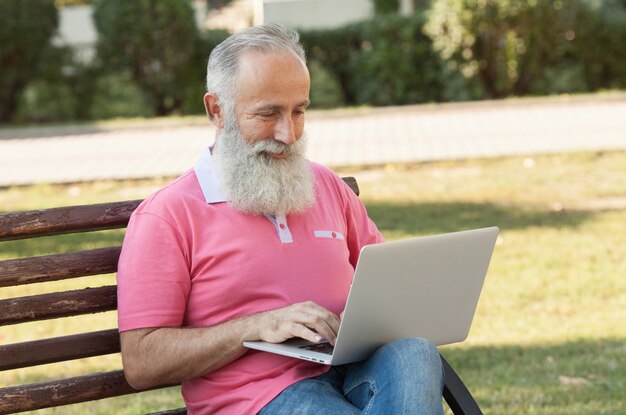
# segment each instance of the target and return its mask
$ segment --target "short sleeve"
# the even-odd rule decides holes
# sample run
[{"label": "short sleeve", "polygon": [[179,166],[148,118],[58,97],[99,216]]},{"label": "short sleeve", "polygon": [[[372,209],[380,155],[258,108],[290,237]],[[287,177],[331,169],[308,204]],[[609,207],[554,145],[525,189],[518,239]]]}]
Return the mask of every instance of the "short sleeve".
[{"label": "short sleeve", "polygon": [[118,266],[117,280],[118,284],[118,322],[120,331],[151,327],[177,327],[183,324],[186,304],[190,289],[190,274],[184,239],[176,228],[162,218],[152,213],[136,213],[131,218],[126,233]]}]

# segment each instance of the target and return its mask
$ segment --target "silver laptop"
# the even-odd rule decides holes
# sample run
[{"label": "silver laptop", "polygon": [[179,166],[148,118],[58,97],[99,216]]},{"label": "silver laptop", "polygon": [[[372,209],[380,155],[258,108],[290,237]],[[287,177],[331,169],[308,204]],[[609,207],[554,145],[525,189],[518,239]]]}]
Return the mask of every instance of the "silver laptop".
[{"label": "silver laptop", "polygon": [[486,228],[410,239],[365,246],[361,251],[334,348],[327,343],[316,344],[300,339],[294,339],[278,344],[263,342],[243,342],[246,347],[330,365],[340,365],[366,359],[377,349],[388,342],[402,338],[421,337],[440,345],[463,341],[468,335],[499,230],[497,227]]}]

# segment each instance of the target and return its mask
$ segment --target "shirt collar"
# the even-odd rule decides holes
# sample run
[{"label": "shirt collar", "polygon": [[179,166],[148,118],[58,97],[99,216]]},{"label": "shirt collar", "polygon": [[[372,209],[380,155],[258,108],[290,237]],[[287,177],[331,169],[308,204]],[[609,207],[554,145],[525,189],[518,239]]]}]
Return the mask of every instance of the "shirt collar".
[{"label": "shirt collar", "polygon": [[206,201],[209,204],[229,201],[227,197],[223,195],[220,189],[219,181],[214,170],[211,152],[210,148],[207,148],[199,158],[194,167],[195,173],[198,180]]}]

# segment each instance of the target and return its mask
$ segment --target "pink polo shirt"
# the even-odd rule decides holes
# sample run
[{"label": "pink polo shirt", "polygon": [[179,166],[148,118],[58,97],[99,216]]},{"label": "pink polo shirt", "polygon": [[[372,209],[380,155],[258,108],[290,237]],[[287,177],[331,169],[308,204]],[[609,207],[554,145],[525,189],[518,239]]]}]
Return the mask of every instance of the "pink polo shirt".
[{"label": "pink polo shirt", "polygon": [[[211,326],[231,319],[304,301],[311,300],[338,314],[343,310],[360,249],[365,245],[382,241],[382,237],[366,213],[365,208],[349,187],[331,171],[317,164],[310,164],[314,173],[317,197],[315,205],[302,214],[270,217],[243,214],[231,208],[220,194],[208,150],[193,169],[144,201],[133,214],[128,227],[118,268],[118,306],[120,331],[151,327]],[[257,412],[288,386],[302,379],[319,375],[329,370],[327,366],[262,352],[250,351],[230,364],[201,378],[183,382],[182,393],[190,414],[252,414]]]}]

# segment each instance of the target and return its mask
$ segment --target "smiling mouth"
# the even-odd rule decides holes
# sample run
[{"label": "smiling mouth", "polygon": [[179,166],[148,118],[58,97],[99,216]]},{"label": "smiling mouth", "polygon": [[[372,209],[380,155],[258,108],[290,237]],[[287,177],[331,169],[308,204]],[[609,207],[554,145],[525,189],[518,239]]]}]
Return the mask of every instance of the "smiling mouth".
[{"label": "smiling mouth", "polygon": [[284,153],[274,153],[266,151],[264,151],[263,154],[267,157],[280,160],[285,159],[288,157],[288,154]]}]

